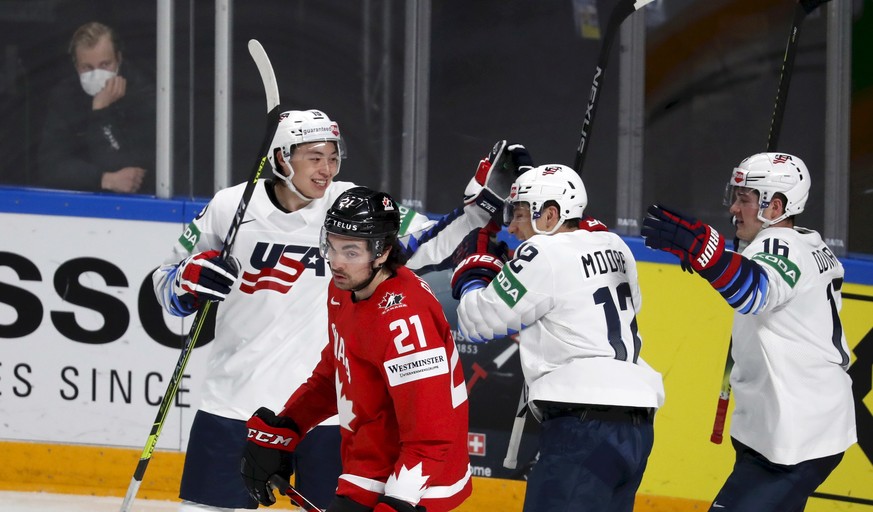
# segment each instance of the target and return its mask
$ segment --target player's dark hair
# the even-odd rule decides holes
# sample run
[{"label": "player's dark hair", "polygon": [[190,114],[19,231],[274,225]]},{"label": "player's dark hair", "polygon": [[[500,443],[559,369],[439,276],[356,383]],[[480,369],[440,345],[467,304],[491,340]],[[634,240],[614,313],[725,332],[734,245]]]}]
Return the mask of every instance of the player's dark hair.
[{"label": "player's dark hair", "polygon": [[[409,258],[406,250],[395,237],[390,243],[391,249],[383,266],[385,268],[393,274],[395,274],[398,268],[406,264]],[[385,245],[388,245],[387,240]]]},{"label": "player's dark hair", "polygon": [[[571,219],[567,219],[563,222],[562,226],[570,229],[578,229],[581,218],[572,218]],[[548,200],[544,203],[542,211],[549,207],[555,207],[560,213],[561,209],[557,201],[552,200]]]}]

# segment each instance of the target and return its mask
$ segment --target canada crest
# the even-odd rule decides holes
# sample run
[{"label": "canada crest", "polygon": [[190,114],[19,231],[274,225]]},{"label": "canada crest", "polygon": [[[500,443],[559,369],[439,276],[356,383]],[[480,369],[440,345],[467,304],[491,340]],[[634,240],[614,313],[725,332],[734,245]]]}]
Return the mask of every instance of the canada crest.
[{"label": "canada crest", "polygon": [[386,312],[400,307],[404,307],[407,305],[403,302],[405,297],[402,293],[387,292],[378,305],[378,307],[382,309]]}]

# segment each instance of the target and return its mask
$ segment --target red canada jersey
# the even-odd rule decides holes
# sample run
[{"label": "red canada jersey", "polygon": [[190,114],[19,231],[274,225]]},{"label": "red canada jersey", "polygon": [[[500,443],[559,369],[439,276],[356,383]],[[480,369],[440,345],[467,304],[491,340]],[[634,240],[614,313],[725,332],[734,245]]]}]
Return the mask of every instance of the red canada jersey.
[{"label": "red canada jersey", "polygon": [[289,399],[282,414],[291,417],[305,433],[327,417],[338,414],[341,428],[343,473],[340,477],[337,492],[367,506],[374,506],[379,495],[384,494],[415,504],[421,504],[432,512],[452,510],[471,494],[472,486],[467,444],[468,406],[464,376],[449,325],[440,304],[424,281],[405,267],[400,267],[396,276],[381,283],[369,299],[355,302],[350,291],[339,290],[331,281],[328,292],[328,343],[313,374]]}]

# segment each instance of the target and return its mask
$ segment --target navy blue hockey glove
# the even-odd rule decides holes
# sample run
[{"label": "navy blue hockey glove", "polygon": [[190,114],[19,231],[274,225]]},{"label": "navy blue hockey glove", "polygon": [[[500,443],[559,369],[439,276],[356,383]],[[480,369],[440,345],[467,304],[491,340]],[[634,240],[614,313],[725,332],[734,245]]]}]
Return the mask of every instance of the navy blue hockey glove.
[{"label": "navy blue hockey glove", "polygon": [[248,438],[241,462],[240,471],[244,484],[251,496],[264,506],[270,506],[276,502],[270,479],[274,474],[288,480],[293,472],[292,459],[293,452],[302,437],[296,424],[291,418],[276,415],[273,411],[261,406],[247,422]]},{"label": "navy blue hockey glove", "polygon": [[230,291],[239,273],[239,266],[236,260],[231,257],[225,260],[220,257],[219,250],[210,250],[193,255],[182,261],[176,271],[173,288],[180,310],[189,314],[194,312],[206,301],[222,301]]},{"label": "navy blue hockey glove", "polygon": [[695,271],[699,273],[713,266],[723,254],[725,249],[724,239],[715,229],[697,219],[659,205],[653,205],[648,208],[641,233],[648,247],[673,253],[679,258],[683,270],[690,272]]},{"label": "navy blue hockey glove", "polygon": [[525,172],[531,169],[535,166],[530,154],[524,145],[512,143],[508,145],[506,149],[509,154],[509,158],[506,165],[511,166],[512,173],[516,178]]},{"label": "navy blue hockey glove", "polygon": [[509,251],[505,242],[497,242],[494,236],[498,230],[497,225],[491,221],[485,228],[476,229],[470,232],[459,245],[452,257],[455,268],[451,281],[452,295],[457,301],[466,291],[487,286],[501,270],[505,261],[509,258]]}]

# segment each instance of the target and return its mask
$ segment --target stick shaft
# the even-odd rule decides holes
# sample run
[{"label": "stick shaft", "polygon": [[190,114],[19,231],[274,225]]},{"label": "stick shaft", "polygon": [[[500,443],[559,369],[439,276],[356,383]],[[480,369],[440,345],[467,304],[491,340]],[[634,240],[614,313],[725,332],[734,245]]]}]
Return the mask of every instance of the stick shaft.
[{"label": "stick shaft", "polygon": [[[227,234],[221,252],[221,257],[226,258],[230,253],[240,224],[244,216],[255,187],[267,160],[266,155],[279,122],[279,96],[274,73],[268,57],[260,44],[253,39],[249,44],[249,49],[261,75],[267,99],[267,125],[264,138],[250,176]],[[166,392],[164,394],[155,419],[121,506],[120,512],[130,512],[130,508],[140,486],[161,432],[171,405],[176,395],[190,356],[196,344],[212,304],[206,301],[198,310],[184,343]]]},{"label": "stick shaft", "polygon": [[589,141],[603,83],[603,77],[609,58],[612,45],[618,34],[620,26],[625,19],[636,11],[655,0],[620,0],[611,13],[604,33],[591,87],[580,136],[580,140],[576,152],[573,168],[577,173],[581,175],[582,170],[589,146]]}]

